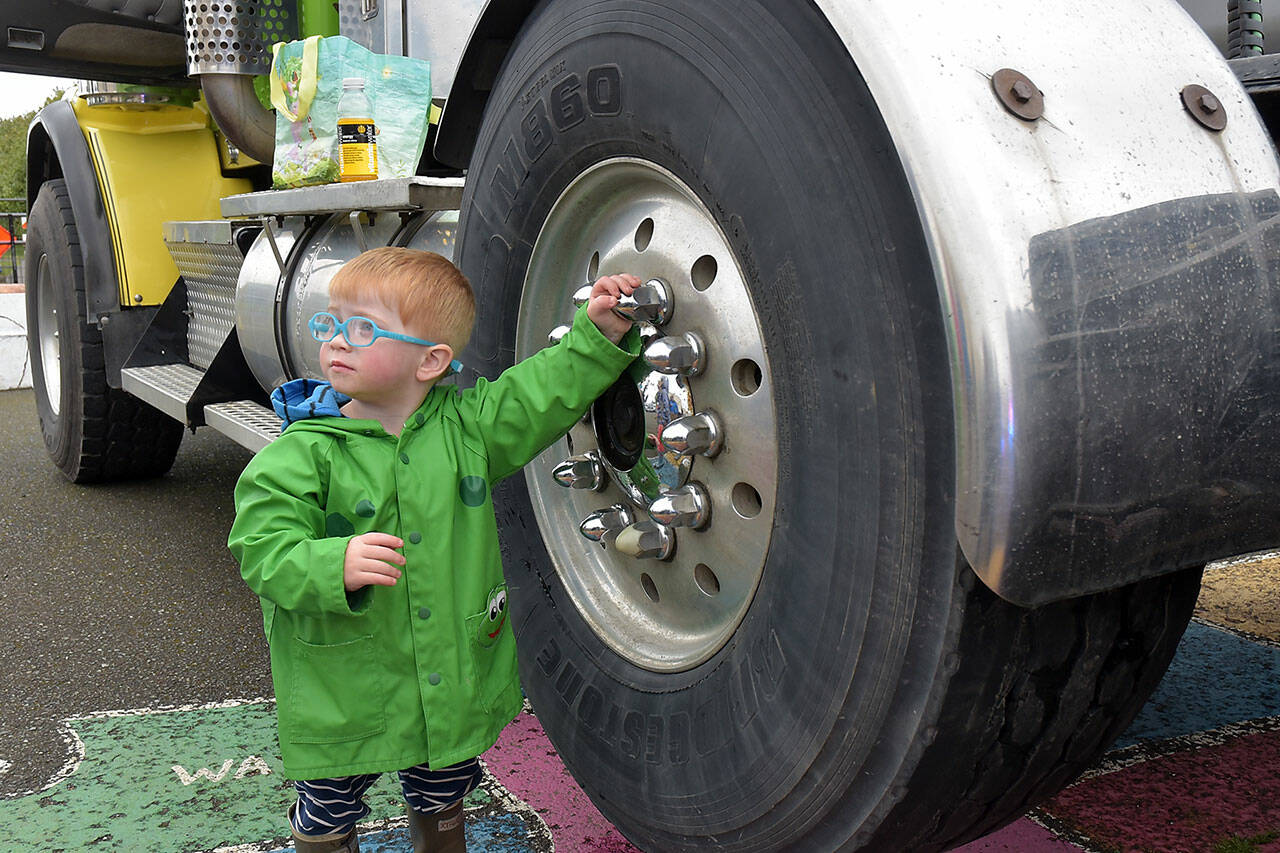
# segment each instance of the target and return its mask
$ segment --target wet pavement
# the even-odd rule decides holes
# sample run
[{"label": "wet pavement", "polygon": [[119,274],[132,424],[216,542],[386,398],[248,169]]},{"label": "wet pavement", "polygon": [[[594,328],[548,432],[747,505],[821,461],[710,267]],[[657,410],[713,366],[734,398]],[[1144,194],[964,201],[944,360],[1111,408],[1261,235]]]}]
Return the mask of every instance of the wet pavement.
[{"label": "wet pavement", "polygon": [[[187,436],[171,474],[155,482],[94,487],[68,485],[48,462],[37,431],[32,393],[0,391],[0,473],[4,478],[4,510],[0,515],[0,647],[5,648],[0,706],[0,850],[274,851],[287,846],[279,816],[291,796],[274,755],[273,704],[260,612],[223,543],[232,518],[231,488],[250,454],[209,429]],[[987,839],[960,848],[965,851],[1203,851],[1280,853],[1280,602],[1275,593],[1280,560],[1252,560],[1210,569],[1194,620],[1163,683],[1134,723],[1099,766],[1044,806]],[[634,849],[602,818],[564,769],[533,715],[526,712],[485,757],[487,780],[466,802],[470,849],[484,851],[628,851]],[[406,850],[407,839],[394,780],[385,778],[371,793],[372,815],[362,834],[362,850]]]}]

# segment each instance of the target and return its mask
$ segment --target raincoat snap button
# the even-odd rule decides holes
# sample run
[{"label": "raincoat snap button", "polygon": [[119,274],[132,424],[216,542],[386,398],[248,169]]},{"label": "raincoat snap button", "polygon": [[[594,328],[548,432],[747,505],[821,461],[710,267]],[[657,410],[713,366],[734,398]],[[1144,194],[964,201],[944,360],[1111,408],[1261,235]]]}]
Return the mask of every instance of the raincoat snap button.
[{"label": "raincoat snap button", "polygon": [[399,458],[402,463],[407,464],[409,463],[409,458],[407,454],[403,452],[399,453]]},{"label": "raincoat snap button", "polygon": [[408,538],[409,542],[416,545],[420,543],[422,539],[422,535],[418,531],[414,531],[409,533]]},{"label": "raincoat snap button", "polygon": [[421,426],[425,421],[425,416],[421,413],[417,413],[415,417],[415,421],[418,426]]},{"label": "raincoat snap button", "polygon": [[433,672],[428,676],[428,680],[430,684],[434,686],[440,684],[441,680],[441,676],[438,672]]},{"label": "raincoat snap button", "polygon": [[431,615],[431,611],[429,607],[424,606],[419,609],[418,614],[419,618],[423,620],[429,619]]}]

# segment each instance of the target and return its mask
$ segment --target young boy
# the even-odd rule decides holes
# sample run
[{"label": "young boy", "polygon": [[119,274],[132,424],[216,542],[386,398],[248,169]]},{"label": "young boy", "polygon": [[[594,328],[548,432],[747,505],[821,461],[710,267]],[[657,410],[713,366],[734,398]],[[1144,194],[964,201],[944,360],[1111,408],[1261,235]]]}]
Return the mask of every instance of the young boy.
[{"label": "young boy", "polygon": [[636,356],[638,340],[627,351],[617,346],[632,324],[610,310],[640,283],[633,275],[601,277],[564,339],[467,392],[436,382],[458,366],[454,359],[469,339],[475,304],[469,284],[451,262],[435,253],[381,247],[347,263],[331,280],[329,309],[310,320],[326,382],[295,380],[274,391],[272,402],[287,424],[284,433],[250,462],[234,490],[237,514],[228,541],[249,586],[260,596],[269,646],[285,775],[295,781],[298,799],[288,814],[298,851],[358,851],[355,824],[370,811],[361,798],[380,773],[399,770],[415,851],[464,851],[461,799],[480,782],[478,759],[523,706],[490,494],[492,483],[517,471],[571,426]]}]

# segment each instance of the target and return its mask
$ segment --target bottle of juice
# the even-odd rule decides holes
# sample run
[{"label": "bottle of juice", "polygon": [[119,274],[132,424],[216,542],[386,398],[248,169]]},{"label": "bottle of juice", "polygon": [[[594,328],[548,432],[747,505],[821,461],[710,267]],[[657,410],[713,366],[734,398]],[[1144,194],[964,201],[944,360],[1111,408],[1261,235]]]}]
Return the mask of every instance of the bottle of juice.
[{"label": "bottle of juice", "polygon": [[343,91],[338,104],[339,179],[343,182],[377,179],[377,160],[376,129],[371,108],[364,90],[365,82],[363,78],[345,78],[343,82]]}]

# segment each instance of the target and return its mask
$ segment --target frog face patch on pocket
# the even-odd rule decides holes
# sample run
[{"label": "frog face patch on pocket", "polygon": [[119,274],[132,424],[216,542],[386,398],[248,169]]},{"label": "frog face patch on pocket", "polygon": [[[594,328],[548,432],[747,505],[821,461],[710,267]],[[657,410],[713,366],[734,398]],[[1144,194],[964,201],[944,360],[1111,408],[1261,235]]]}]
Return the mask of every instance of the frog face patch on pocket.
[{"label": "frog face patch on pocket", "polygon": [[507,617],[507,591],[504,584],[493,589],[489,594],[486,609],[475,622],[477,626],[475,637],[477,643],[481,646],[486,648],[495,644],[500,636]]}]

